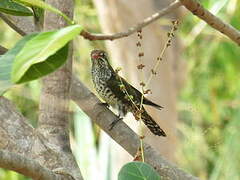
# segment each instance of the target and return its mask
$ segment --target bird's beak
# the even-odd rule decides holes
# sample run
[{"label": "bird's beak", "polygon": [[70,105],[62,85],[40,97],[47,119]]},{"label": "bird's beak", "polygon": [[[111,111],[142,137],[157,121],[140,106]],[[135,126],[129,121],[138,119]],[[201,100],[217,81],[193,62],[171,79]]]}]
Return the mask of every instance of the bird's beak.
[{"label": "bird's beak", "polygon": [[91,55],[91,58],[94,59],[98,59],[99,55],[96,53],[95,53]]}]

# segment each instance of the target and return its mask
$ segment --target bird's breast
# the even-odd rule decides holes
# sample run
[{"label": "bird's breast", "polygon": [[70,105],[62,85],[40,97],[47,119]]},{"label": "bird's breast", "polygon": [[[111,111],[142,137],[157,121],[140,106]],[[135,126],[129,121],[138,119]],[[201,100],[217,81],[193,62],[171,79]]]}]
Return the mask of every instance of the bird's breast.
[{"label": "bird's breast", "polygon": [[115,109],[117,109],[119,113],[119,115],[123,116],[127,115],[125,114],[130,111],[129,105],[125,103],[122,99],[118,97],[118,95],[114,93],[108,85],[107,83],[109,79],[110,79],[112,74],[111,71],[109,71],[102,69],[101,70],[93,68],[92,71],[92,78],[94,86],[98,94],[104,101]]},{"label": "bird's breast", "polygon": [[95,85],[96,90],[101,98],[110,105],[113,106],[118,103],[118,100],[114,93],[110,90],[105,83],[101,83],[103,84],[99,84]]}]

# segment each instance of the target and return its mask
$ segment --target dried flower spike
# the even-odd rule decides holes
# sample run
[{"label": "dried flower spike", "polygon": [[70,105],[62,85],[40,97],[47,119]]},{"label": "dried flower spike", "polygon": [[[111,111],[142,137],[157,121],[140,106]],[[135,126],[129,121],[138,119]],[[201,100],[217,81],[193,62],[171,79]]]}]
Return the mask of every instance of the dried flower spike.
[{"label": "dried flower spike", "polygon": [[142,44],[138,41],[136,44],[137,47],[140,47],[141,45]]},{"label": "dried flower spike", "polygon": [[120,72],[122,69],[121,67],[117,67],[115,70],[116,73]]},{"label": "dried flower spike", "polygon": [[[143,161],[142,156],[142,151],[140,147],[139,147],[134,157],[133,161]],[[141,139],[141,138],[140,137],[140,139]]]},{"label": "dried flower spike", "polygon": [[125,86],[122,84],[119,85],[121,91],[125,90]]},{"label": "dried flower spike", "polygon": [[137,65],[138,70],[139,69],[142,69],[146,66],[142,64],[138,64],[140,65]]},{"label": "dried flower spike", "polygon": [[146,84],[143,82],[141,82],[140,85],[144,87]]},{"label": "dried flower spike", "polygon": [[142,52],[137,55],[140,57],[144,56],[144,53]]},{"label": "dried flower spike", "polygon": [[148,89],[144,91],[144,94],[152,94],[152,91],[149,89]]},{"label": "dried flower spike", "polygon": [[151,69],[151,73],[154,75],[158,74],[157,73],[154,69]]}]

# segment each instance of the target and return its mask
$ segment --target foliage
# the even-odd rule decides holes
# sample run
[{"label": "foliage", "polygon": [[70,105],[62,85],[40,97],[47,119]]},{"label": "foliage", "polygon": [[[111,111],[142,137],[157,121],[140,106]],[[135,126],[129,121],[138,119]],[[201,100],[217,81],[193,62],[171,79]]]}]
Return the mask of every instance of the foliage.
[{"label": "foliage", "polygon": [[[240,126],[240,112],[239,108],[240,102],[240,83],[237,78],[240,77],[239,47],[219,33],[207,26],[203,26],[201,21],[196,18],[194,23],[192,18],[188,17],[183,21],[182,32],[182,36],[186,37],[186,47],[184,57],[187,61],[188,65],[188,78],[185,87],[182,92],[179,103],[181,124],[180,129],[182,135],[181,142],[181,150],[178,154],[180,165],[202,179],[218,180],[231,179],[240,179],[239,171],[240,167],[240,146],[238,142],[240,134],[239,130]],[[235,18],[240,15],[240,7],[235,0],[229,1],[222,0],[220,1],[204,1],[205,6],[209,9],[213,9],[213,13],[218,13],[217,15],[230,22],[237,28],[239,28],[239,21]]]},{"label": "foliage", "polygon": [[72,25],[55,31],[45,32],[39,33],[34,37],[28,41],[22,49],[16,56],[14,60],[11,77],[12,82],[20,83],[36,79],[56,70],[59,67],[66,62],[68,52],[68,48],[66,44],[80,33],[81,29],[82,29],[80,25]]},{"label": "foliage", "polygon": [[0,4],[0,11],[5,13],[17,16],[29,16],[33,15],[32,11],[30,10],[26,7],[18,3],[14,2],[10,0],[2,0]]},{"label": "foliage", "polygon": [[45,1],[37,0],[14,0],[20,3],[24,4],[31,7],[32,6],[40,8],[51,11],[54,13],[55,13],[63,17],[70,25],[73,24],[74,24],[74,22],[62,12],[59,10],[44,2]]},{"label": "foliage", "polygon": [[15,47],[8,51],[5,55],[1,56],[0,60],[0,68],[1,72],[0,83],[0,94],[6,90],[15,83],[16,84],[33,80],[41,77],[50,73],[54,71],[66,62],[67,57],[68,53],[68,47],[66,44],[72,39],[79,34],[82,29],[80,25],[73,25],[54,31],[37,33],[31,34],[22,38],[18,43],[16,43]]},{"label": "foliage", "polygon": [[[240,146],[238,142],[240,135],[239,129],[240,127],[240,112],[239,108],[240,102],[240,82],[237,80],[240,75],[239,49],[236,45],[216,31],[210,28],[197,18],[188,15],[183,21],[180,30],[186,47],[184,56],[188,65],[188,78],[184,88],[179,99],[179,114],[181,122],[179,125],[180,135],[180,140],[178,156],[178,164],[184,169],[186,169],[202,179],[218,180],[231,179],[240,179],[239,171],[240,167]],[[110,174],[107,170],[113,166],[110,162],[111,156],[109,149],[110,138],[100,132],[97,127],[92,128],[92,124],[85,114],[77,111],[74,116],[75,120],[75,129],[79,126],[84,126],[88,139],[88,141],[82,141],[85,136],[74,130],[73,139],[76,146],[75,156],[81,162],[81,154],[76,151],[85,147],[85,152],[81,152],[87,158],[91,152],[91,158],[84,159],[81,169],[85,177],[94,178],[89,176],[98,168],[99,162],[102,165],[103,179],[110,179]],[[37,114],[32,112],[37,112],[38,100],[40,86],[38,81],[34,81],[10,90],[5,95],[13,101],[27,118],[33,120],[32,125],[37,119]],[[236,0],[232,0],[228,1],[224,0],[204,0],[203,3],[206,8],[210,9],[220,17],[239,29],[240,5]],[[89,62],[88,58],[90,49],[103,47],[103,42],[91,42],[78,38],[75,42],[74,67],[76,72],[81,72],[81,77],[85,82],[89,82]],[[93,7],[92,2],[88,0],[76,0],[75,15],[76,22],[82,25],[92,32],[100,32],[97,18],[96,11]],[[17,41],[18,35],[9,30],[0,21],[0,42],[11,48]],[[0,169],[0,179],[17,180],[29,179],[14,172]],[[31,0],[30,2],[36,2],[35,0]],[[47,5],[46,8],[52,10]]]},{"label": "foliage", "polygon": [[7,89],[13,85],[13,84],[11,81],[11,77],[12,65],[15,57],[20,51],[23,47],[27,41],[35,36],[36,36],[36,34],[32,34],[25,37],[18,42],[16,44],[13,48],[6,53],[0,57],[0,94],[1,94],[7,90]]},{"label": "foliage", "polygon": [[24,176],[13,171],[6,170],[2,169],[0,169],[0,179],[3,180],[30,180],[30,178],[24,177]]},{"label": "foliage", "polygon": [[145,180],[143,179],[150,180],[160,180],[160,176],[158,174],[151,166],[146,163],[140,162],[134,161],[136,162],[131,162],[124,165],[121,169],[118,175],[118,180]]}]

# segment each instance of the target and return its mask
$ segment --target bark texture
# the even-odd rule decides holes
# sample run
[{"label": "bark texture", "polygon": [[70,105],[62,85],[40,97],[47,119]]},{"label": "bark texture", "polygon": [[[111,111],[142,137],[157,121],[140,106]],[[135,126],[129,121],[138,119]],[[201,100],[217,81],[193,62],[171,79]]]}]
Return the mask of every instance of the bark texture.
[{"label": "bark texture", "polygon": [[[34,147],[34,152],[36,156],[40,156],[46,152],[50,150],[54,152],[56,156],[51,156],[46,159],[42,159],[41,164],[46,164],[48,168],[52,169],[57,172],[63,174],[68,174],[75,179],[81,179],[81,175],[78,168],[77,164],[70,148],[69,131],[69,100],[72,71],[72,49],[70,46],[67,63],[63,65],[60,69],[49,75],[43,79],[43,87],[41,92],[40,103],[40,110],[38,126],[37,130],[42,134],[48,148],[39,148],[37,142]],[[62,17],[49,11],[45,11],[44,22],[43,27],[45,31],[49,30],[58,29],[68,25]],[[47,0],[46,2],[64,13],[71,18],[73,17],[73,0]]]}]

